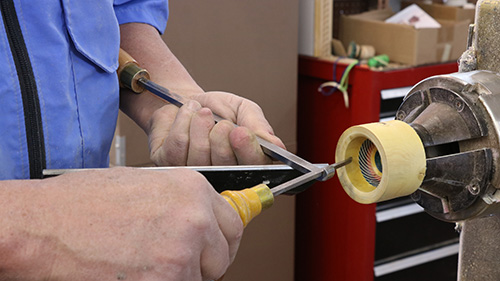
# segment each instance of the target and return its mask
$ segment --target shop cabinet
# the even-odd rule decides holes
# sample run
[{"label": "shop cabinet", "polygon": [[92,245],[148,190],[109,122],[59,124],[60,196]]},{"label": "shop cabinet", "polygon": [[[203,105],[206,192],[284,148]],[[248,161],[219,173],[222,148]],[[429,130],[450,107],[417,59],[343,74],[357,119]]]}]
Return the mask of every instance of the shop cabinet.
[{"label": "shop cabinet", "polygon": [[[438,221],[428,215],[406,198],[396,200],[383,204],[361,205],[347,197],[336,177],[328,181],[316,183],[305,192],[297,196],[296,207],[295,272],[295,280],[319,281],[324,280],[349,281],[363,281],[416,280],[415,276],[425,281],[425,272],[444,272],[441,280],[455,280],[456,266],[457,235],[453,229],[454,225]],[[326,95],[317,91],[322,83],[334,80],[339,81],[347,65],[333,61],[303,56],[299,56],[298,102],[298,155],[314,163],[334,163],[337,141],[344,130],[354,125],[378,121],[382,118],[391,118],[409,87],[430,76],[455,72],[458,68],[456,62],[415,67],[385,71],[374,71],[362,66],[355,66],[350,73],[348,93],[349,97],[349,108],[345,107],[342,95],[339,91]],[[382,272],[384,263],[393,269],[397,264],[389,264],[401,258],[411,257],[428,250],[446,251],[441,258],[402,270],[375,276],[375,271]],[[395,208],[396,217],[387,218],[388,211]],[[398,215],[406,209],[406,215]],[[377,217],[384,217],[377,222]]]}]

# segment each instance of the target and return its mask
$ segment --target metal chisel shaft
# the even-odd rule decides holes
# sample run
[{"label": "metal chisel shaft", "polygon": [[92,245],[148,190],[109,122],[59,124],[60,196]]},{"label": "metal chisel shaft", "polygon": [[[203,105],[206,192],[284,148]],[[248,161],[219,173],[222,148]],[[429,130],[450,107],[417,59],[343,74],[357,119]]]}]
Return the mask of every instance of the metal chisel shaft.
[{"label": "metal chisel shaft", "polygon": [[[270,189],[267,185],[261,184],[254,187],[236,191],[230,191],[230,190],[222,192],[221,194],[231,205],[238,213],[245,227],[254,217],[260,214],[261,211],[270,207],[273,205],[275,197],[297,187],[316,179],[318,176],[318,172],[310,172],[274,187]],[[352,158],[328,166],[327,169],[335,170],[352,162]]]}]

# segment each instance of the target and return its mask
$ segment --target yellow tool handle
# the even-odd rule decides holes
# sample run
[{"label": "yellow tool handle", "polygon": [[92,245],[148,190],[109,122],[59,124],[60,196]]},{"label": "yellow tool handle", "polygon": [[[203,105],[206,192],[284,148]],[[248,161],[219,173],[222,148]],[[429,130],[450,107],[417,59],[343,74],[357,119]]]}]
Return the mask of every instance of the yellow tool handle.
[{"label": "yellow tool handle", "polygon": [[[249,188],[237,191],[227,190],[221,193],[221,194],[233,208],[237,212],[241,219],[244,227],[246,227],[251,220],[255,217],[260,214],[262,210],[266,209],[272,206],[274,202],[274,196],[272,192],[268,186],[264,184],[260,184],[251,188]],[[222,281],[224,277],[223,276],[216,281]]]},{"label": "yellow tool handle", "polygon": [[242,221],[244,226],[247,226],[250,221],[255,217],[260,214],[262,210],[266,209],[272,206],[274,202],[274,197],[271,191],[268,186],[264,184],[261,184],[254,187],[245,189],[238,191],[234,191],[228,190],[221,193],[221,194],[229,203],[236,211],[240,217]]}]

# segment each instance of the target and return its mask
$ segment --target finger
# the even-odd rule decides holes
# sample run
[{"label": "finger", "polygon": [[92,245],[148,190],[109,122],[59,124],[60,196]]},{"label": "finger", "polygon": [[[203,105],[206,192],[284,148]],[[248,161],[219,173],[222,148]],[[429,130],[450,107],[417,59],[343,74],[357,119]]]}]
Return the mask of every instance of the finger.
[{"label": "finger", "polygon": [[216,124],[210,133],[211,159],[213,165],[237,165],[237,160],[229,141],[229,135],[234,128],[234,124],[228,121],[224,120]]},{"label": "finger", "polygon": [[222,92],[207,92],[204,94],[196,95],[191,98],[195,99],[204,107],[210,108],[213,112],[222,117],[235,123],[237,122],[237,109],[241,103],[242,98],[233,94]]},{"label": "finger", "polygon": [[200,258],[200,264],[202,279],[205,280],[216,280],[224,274],[231,262],[231,259],[229,255],[229,246],[227,241],[220,230],[221,229],[217,229],[217,233],[210,234],[210,240],[206,240],[205,246],[201,253]]},{"label": "finger", "polygon": [[230,264],[234,261],[241,239],[243,232],[243,225],[241,219],[236,212],[226,201],[222,196],[216,195],[218,198],[212,201],[214,214],[218,224],[218,235],[221,236],[214,235],[211,237],[217,237],[216,241],[212,238],[212,242],[208,243],[206,248],[202,251],[201,260],[202,272],[204,277],[210,277],[213,279],[218,279],[224,274]]},{"label": "finger", "polygon": [[263,164],[269,164],[271,161],[271,159],[265,155],[260,146],[255,135],[248,129],[244,127],[237,127],[230,133],[229,137],[231,145],[235,154],[240,165],[247,165],[252,164],[256,165]]},{"label": "finger", "polygon": [[180,108],[172,125],[169,133],[162,146],[164,155],[163,157],[167,165],[186,165],[187,162],[190,144],[190,127],[193,116],[202,106],[196,101],[188,101],[185,105]]},{"label": "finger", "polygon": [[242,113],[238,116],[242,116],[238,121],[238,125],[248,128],[251,131],[258,136],[286,150],[284,143],[275,135],[273,130],[269,123],[265,117],[260,107],[259,108],[256,104],[250,103],[250,105],[242,105],[239,110]]},{"label": "finger", "polygon": [[241,219],[238,214],[228,202],[221,196],[217,194],[220,199],[212,201],[215,202],[220,202],[215,204],[214,205],[213,210],[218,222],[219,227],[227,242],[229,246],[229,254],[231,263],[233,261],[238,249],[243,233],[244,226]]},{"label": "finger", "polygon": [[175,119],[175,117],[178,111],[178,108],[172,105],[166,105],[161,108],[155,111],[150,121],[151,125],[150,130],[148,134],[149,138],[149,145],[151,152],[151,158],[157,165],[165,164],[166,159],[162,159],[166,156],[161,153],[162,148],[165,138],[169,134],[170,128]]},{"label": "finger", "polygon": [[[182,182],[186,181],[197,186],[185,192],[190,196],[188,202],[192,202],[193,198],[198,198],[198,201],[204,201],[206,204],[201,213],[196,212],[197,206],[192,207],[189,214],[185,218],[189,219],[189,226],[185,229],[188,231],[182,234],[184,236],[193,236],[199,240],[200,252],[194,253],[198,258],[199,268],[204,280],[211,279],[216,279],[223,275],[227,268],[234,258],[242,235],[243,228],[241,220],[234,209],[230,206],[224,198],[218,194],[206,179],[199,173],[190,177],[183,177]],[[186,202],[179,202],[179,204],[186,204]]]},{"label": "finger", "polygon": [[226,119],[240,126],[249,128],[253,132],[260,137],[282,148],[286,149],[282,141],[277,137],[276,137],[272,128],[266,119],[262,110],[259,105],[251,101],[229,93],[221,92],[207,92],[206,94],[194,96],[204,107],[210,108],[214,112]]},{"label": "finger", "polygon": [[190,141],[188,154],[187,165],[211,165],[211,159],[210,154],[211,152],[209,136],[211,130],[215,124],[211,110],[207,108],[202,108],[193,115],[191,122],[189,131],[189,135]]}]

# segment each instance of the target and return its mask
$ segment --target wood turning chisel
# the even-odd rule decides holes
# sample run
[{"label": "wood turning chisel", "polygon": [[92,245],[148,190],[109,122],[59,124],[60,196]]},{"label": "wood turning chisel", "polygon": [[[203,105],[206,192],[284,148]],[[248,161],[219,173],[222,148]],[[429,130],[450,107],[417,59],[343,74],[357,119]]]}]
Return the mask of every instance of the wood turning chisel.
[{"label": "wood turning chisel", "polygon": [[[319,167],[278,146],[259,137],[257,139],[265,154],[303,173],[302,175],[272,188],[270,188],[265,184],[260,184],[254,187],[237,191],[225,190],[221,194],[239,214],[245,226],[264,209],[270,207],[274,201],[274,197],[294,189],[304,184],[315,180],[324,181],[328,180],[335,174],[335,170],[351,162],[351,158],[345,160],[325,167]],[[118,76],[121,87],[127,88],[137,94],[139,94],[146,90],[166,101],[179,107],[186,103],[187,99],[182,96],[172,92],[166,88],[161,86],[150,80],[150,76],[147,70],[140,67],[137,61],[122,49],[120,49],[119,58],[119,67],[117,71]],[[214,113],[214,121],[218,122],[225,119]]]}]

